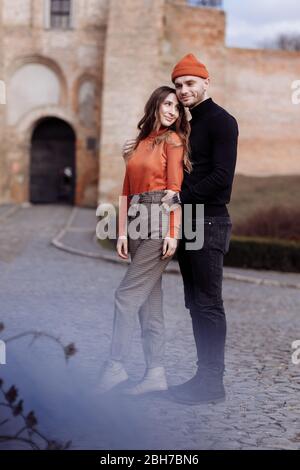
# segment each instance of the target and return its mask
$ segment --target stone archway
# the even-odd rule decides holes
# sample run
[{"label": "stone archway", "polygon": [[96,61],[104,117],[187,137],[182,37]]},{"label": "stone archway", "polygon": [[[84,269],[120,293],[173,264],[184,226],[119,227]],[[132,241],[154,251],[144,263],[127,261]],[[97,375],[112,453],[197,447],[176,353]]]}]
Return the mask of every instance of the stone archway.
[{"label": "stone archway", "polygon": [[64,120],[53,117],[48,117],[39,121],[33,132],[31,140],[30,184],[30,201],[33,203],[55,203],[74,204],[76,181],[76,167],[75,148],[76,138],[75,133],[70,125]]}]

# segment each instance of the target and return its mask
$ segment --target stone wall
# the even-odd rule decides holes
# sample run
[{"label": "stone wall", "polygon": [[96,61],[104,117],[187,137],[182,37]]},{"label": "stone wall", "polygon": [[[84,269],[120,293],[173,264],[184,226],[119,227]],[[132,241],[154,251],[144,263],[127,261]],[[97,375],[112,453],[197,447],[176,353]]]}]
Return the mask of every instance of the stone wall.
[{"label": "stone wall", "polygon": [[[0,200],[13,200],[18,202],[28,200],[29,190],[30,146],[32,131],[40,119],[50,116],[61,118],[70,124],[76,133],[76,171],[77,175],[76,196],[76,203],[82,205],[95,205],[97,197],[97,186],[99,162],[97,149],[92,151],[87,149],[87,137],[93,137],[99,143],[100,129],[101,97],[104,47],[106,34],[108,0],[77,0],[73,3],[72,28],[68,30],[49,29],[48,0],[2,0],[1,7],[2,20],[1,25],[2,36],[1,56],[0,60],[2,69],[1,78],[7,83],[8,96],[7,106],[2,111],[5,139],[1,139],[1,169],[6,167],[6,177],[0,180]],[[92,113],[87,119],[83,119],[87,112]],[[94,104],[91,109],[91,96]]]},{"label": "stone wall", "polygon": [[300,107],[291,103],[291,82],[299,78],[300,54],[296,52],[226,48],[225,43],[226,17],[222,10],[188,6],[184,0],[155,1],[150,16],[147,10],[149,3],[135,0],[126,0],[119,5],[118,1],[111,2],[105,59],[105,71],[103,95],[104,106],[102,116],[102,144],[100,152],[101,168],[99,182],[99,201],[106,200],[117,202],[124,173],[124,164],[120,154],[123,141],[136,135],[135,126],[142,113],[143,106],[150,92],[159,85],[170,84],[170,72],[177,61],[188,52],[192,52],[207,65],[211,76],[210,96],[237,118],[240,129],[237,172],[249,175],[295,174],[300,172],[299,158],[300,142],[297,131],[300,123]]},{"label": "stone wall", "polygon": [[142,116],[144,104],[152,90],[160,84],[157,79],[160,63],[160,48],[162,33],[162,24],[164,0],[116,0],[110,2],[104,63],[103,92],[103,104],[101,120],[100,176],[99,181],[100,200],[110,200],[115,199],[120,191],[120,178],[124,172],[124,165],[121,155],[121,147],[125,139],[136,135],[136,127],[138,119]]},{"label": "stone wall", "polygon": [[300,105],[293,104],[291,99],[292,93],[291,85],[293,81],[300,78],[300,53],[296,52],[261,50],[246,50],[233,48],[226,51],[227,74],[226,93],[224,104],[238,119],[240,130],[239,156],[237,169],[239,173],[258,176],[292,174],[300,174],[299,160],[300,156]]},{"label": "stone wall", "polygon": [[[5,81],[7,88],[7,105],[0,105],[0,202],[27,201],[29,194],[30,151],[31,135],[39,120],[49,116],[61,118],[72,126],[76,134],[76,205],[94,205],[99,201],[117,201],[121,188],[125,166],[120,152],[125,139],[135,137],[137,123],[143,113],[143,107],[152,90],[163,84],[170,84],[170,73],[175,63],[188,52],[192,52],[207,65],[211,75],[211,96],[238,119],[240,132],[237,172],[250,175],[292,174],[299,173],[299,149],[300,105],[293,105],[291,99],[291,83],[300,78],[300,53],[294,52],[226,48],[225,43],[226,17],[223,10],[188,6],[186,0],[73,0],[72,29],[60,31],[49,29],[49,0],[1,0],[0,5],[0,79]],[[100,149],[88,150],[87,139],[95,137]]]},{"label": "stone wall", "polygon": [[[5,127],[5,104],[0,102],[0,201],[9,201],[9,194],[7,194],[7,186],[6,179],[7,171],[6,167],[5,150],[3,143],[4,143]],[[4,75],[4,65],[1,59],[3,55],[3,28],[1,28],[2,20],[2,11],[0,7],[0,78],[3,82],[5,88]]]}]

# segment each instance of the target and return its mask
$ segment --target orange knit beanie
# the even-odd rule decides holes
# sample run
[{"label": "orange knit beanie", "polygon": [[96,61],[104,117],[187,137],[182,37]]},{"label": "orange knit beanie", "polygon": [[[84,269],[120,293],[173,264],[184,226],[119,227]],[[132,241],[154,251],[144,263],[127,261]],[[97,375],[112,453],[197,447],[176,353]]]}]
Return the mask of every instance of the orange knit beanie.
[{"label": "orange knit beanie", "polygon": [[194,55],[190,53],[183,57],[175,66],[172,73],[172,81],[174,82],[176,78],[182,76],[186,75],[197,76],[203,78],[208,78],[209,74],[204,64],[197,60],[197,59]]}]

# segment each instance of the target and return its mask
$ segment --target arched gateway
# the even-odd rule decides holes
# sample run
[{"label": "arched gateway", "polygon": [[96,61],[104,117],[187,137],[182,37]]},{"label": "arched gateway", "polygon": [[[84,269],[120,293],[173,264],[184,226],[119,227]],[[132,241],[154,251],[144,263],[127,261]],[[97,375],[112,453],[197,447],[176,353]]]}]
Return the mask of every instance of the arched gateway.
[{"label": "arched gateway", "polygon": [[76,176],[75,173],[76,168],[75,163],[75,147],[76,137],[74,131],[68,123],[58,118],[49,117],[41,120],[36,126],[32,135],[31,144],[30,186],[30,201],[33,203],[57,203],[74,204]]}]

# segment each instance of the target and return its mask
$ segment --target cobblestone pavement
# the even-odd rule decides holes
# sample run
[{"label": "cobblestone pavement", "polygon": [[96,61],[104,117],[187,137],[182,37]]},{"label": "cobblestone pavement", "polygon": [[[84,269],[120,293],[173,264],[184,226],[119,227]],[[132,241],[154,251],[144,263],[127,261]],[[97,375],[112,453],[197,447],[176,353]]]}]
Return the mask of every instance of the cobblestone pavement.
[{"label": "cobblestone pavement", "polygon": [[[98,259],[79,256],[59,250],[51,244],[51,239],[62,229],[72,210],[70,207],[45,205],[19,209],[1,220],[0,243],[0,319],[6,327],[1,339],[28,330],[43,331],[61,338],[64,344],[74,341],[79,352],[66,364],[59,346],[43,337],[29,347],[30,337],[7,345],[7,365],[0,365],[0,376],[4,378],[6,385],[16,384],[28,410],[35,409],[41,430],[51,437],[65,440],[72,439],[74,448],[117,449],[300,449],[300,366],[292,363],[292,342],[300,338],[300,298],[299,289],[239,282],[228,279],[224,280],[224,300],[228,322],[228,331],[226,353],[227,363],[225,381],[227,393],[227,402],[218,405],[186,406],[171,402],[166,395],[129,399],[115,393],[101,398],[97,391],[100,370],[108,352],[112,327],[114,292],[125,273],[126,266]],[[196,357],[189,314],[183,304],[183,287],[180,275],[168,273],[164,275],[164,302],[167,331],[166,366],[169,383],[176,384],[190,377],[195,370]],[[137,324],[131,354],[128,360],[128,370],[134,380],[143,375],[144,365]],[[297,275],[292,278],[299,283]]]}]

